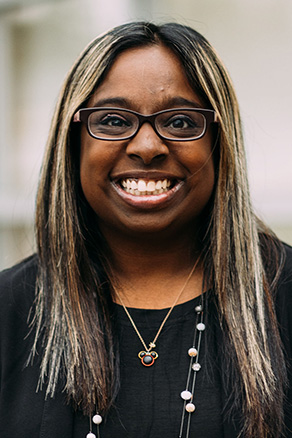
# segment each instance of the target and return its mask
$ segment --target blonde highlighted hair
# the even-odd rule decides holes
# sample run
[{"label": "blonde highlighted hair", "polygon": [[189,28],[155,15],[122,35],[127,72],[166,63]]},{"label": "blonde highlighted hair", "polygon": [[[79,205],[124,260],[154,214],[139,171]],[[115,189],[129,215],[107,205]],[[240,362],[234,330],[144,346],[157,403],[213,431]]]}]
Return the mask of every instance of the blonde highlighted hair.
[{"label": "blonde highlighted hair", "polygon": [[[267,230],[263,230],[251,207],[250,201],[240,117],[237,100],[228,73],[212,47],[200,34],[188,27],[173,23],[157,26],[150,23],[138,22],[119,26],[96,39],[86,48],[70,71],[62,89],[53,120],[42,170],[37,199],[36,224],[39,260],[39,269],[36,304],[33,323],[36,335],[31,357],[35,355],[37,345],[41,342],[43,353],[40,374],[40,385],[46,384],[47,395],[53,395],[63,378],[68,397],[87,413],[92,412],[97,404],[100,411],[107,411],[118,392],[119,370],[117,347],[111,320],[111,294],[110,282],[103,268],[103,250],[106,244],[93,225],[93,214],[82,193],[79,178],[79,128],[72,124],[73,114],[85,104],[103,79],[118,55],[129,48],[163,44],[170,48],[180,59],[191,85],[217,113],[219,120],[219,140],[216,155],[216,185],[213,202],[208,213],[208,227],[201,231],[205,268],[205,284],[214,291],[220,322],[225,333],[224,360],[234,370],[225,383],[230,391],[231,406],[230,415],[240,407],[242,434],[248,438],[281,436],[283,409],[284,361],[273,308],[272,294],[280,267],[282,258],[280,246]],[[270,271],[263,267],[263,248],[270,248],[279,266]]]}]

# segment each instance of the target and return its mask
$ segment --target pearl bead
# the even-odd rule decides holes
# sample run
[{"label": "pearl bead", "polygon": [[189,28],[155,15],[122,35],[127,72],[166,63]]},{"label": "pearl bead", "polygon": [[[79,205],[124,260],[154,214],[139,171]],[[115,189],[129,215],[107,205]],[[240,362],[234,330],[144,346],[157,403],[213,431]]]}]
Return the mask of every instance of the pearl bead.
[{"label": "pearl bead", "polygon": [[195,405],[192,403],[188,403],[185,407],[186,411],[190,413],[195,411]]},{"label": "pearl bead", "polygon": [[203,306],[199,305],[195,307],[195,311],[199,313],[202,311],[202,307]]},{"label": "pearl bead", "polygon": [[190,400],[192,397],[192,393],[190,391],[184,390],[186,391],[182,391],[181,394],[181,398],[185,400]]},{"label": "pearl bead", "polygon": [[96,438],[96,435],[90,432],[90,433],[87,434],[86,438]]},{"label": "pearl bead", "polygon": [[204,331],[205,329],[205,324],[201,323],[198,323],[197,325],[197,329],[200,331]]},{"label": "pearl bead", "polygon": [[194,357],[198,354],[198,352],[196,348],[193,347],[189,349],[188,352],[189,356]]},{"label": "pearl bead", "polygon": [[201,369],[201,365],[198,363],[196,363],[192,365],[192,369],[195,371],[199,371]]},{"label": "pearl bead", "polygon": [[95,414],[97,415],[94,415],[92,420],[94,424],[98,424],[97,425],[101,424],[102,420],[102,418],[99,414]]}]

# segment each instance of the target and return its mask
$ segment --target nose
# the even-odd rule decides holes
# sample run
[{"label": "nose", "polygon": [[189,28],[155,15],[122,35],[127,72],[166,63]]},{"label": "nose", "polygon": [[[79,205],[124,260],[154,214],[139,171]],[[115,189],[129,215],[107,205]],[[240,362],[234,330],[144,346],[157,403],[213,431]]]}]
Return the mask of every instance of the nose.
[{"label": "nose", "polygon": [[152,163],[152,161],[157,161],[165,159],[169,155],[169,150],[167,146],[163,140],[156,134],[154,130],[150,124],[146,122],[142,125],[137,133],[133,138],[129,140],[126,151],[127,155],[133,159],[137,159],[142,160],[145,165],[148,165]]}]

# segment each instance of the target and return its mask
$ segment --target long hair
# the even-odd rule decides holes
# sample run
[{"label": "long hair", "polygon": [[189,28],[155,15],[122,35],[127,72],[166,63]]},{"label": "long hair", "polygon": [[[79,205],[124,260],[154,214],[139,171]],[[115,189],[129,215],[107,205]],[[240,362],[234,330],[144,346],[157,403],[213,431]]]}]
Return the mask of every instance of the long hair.
[{"label": "long hair", "polygon": [[[283,417],[283,388],[285,377],[283,356],[274,313],[272,294],[282,262],[280,246],[267,230],[263,231],[251,208],[240,119],[237,101],[229,76],[217,55],[205,38],[191,28],[173,23],[157,26],[151,23],[137,22],[120,26],[94,40],[82,53],[69,73],[62,89],[52,123],[37,196],[36,226],[39,260],[39,268],[34,318],[35,338],[31,358],[35,355],[38,348],[42,348],[42,356],[39,385],[46,385],[47,395],[53,396],[59,385],[64,385],[69,398],[87,414],[92,413],[96,405],[102,413],[109,409],[118,391],[119,375],[119,362],[111,315],[112,303],[110,282],[105,271],[104,249],[106,244],[93,223],[94,215],[83,196],[79,178],[80,133],[72,121],[74,113],[86,103],[103,79],[118,55],[129,48],[163,44],[170,48],[180,59],[191,85],[217,113],[219,120],[219,150],[216,159],[216,184],[213,201],[208,218],[208,227],[201,234],[204,258],[205,284],[215,292],[220,323],[224,332],[224,349],[225,361],[233,371],[225,380],[232,400],[230,415],[240,407],[242,418],[242,434],[246,437],[280,437]],[[275,259],[278,253],[278,265],[272,273],[264,269],[262,257],[270,247]]]}]

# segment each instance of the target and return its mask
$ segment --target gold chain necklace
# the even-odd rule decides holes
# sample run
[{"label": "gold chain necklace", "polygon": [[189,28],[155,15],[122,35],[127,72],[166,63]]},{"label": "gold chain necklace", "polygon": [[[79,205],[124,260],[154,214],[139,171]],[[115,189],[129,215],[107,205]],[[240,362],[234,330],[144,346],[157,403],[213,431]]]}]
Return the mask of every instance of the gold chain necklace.
[{"label": "gold chain necklace", "polygon": [[174,302],[167,313],[160,326],[152,342],[150,342],[148,348],[142,336],[135,323],[123,301],[116,287],[113,286],[114,290],[120,301],[132,325],[142,344],[145,349],[138,353],[138,357],[143,365],[148,367],[153,365],[155,360],[158,358],[158,353],[152,349],[156,347],[156,342],[163,328],[173,309],[177,303],[184,290],[193,274],[199,262],[200,257],[198,257],[187,278],[184,284]]},{"label": "gold chain necklace", "polygon": [[[204,297],[202,294],[201,299],[201,304],[195,307],[195,312],[197,313],[193,341],[193,343],[187,351],[190,360],[185,389],[181,391],[180,396],[183,401],[182,413],[179,434],[178,438],[183,438],[185,432],[185,438],[190,438],[190,428],[192,416],[196,409],[194,401],[197,373],[201,370],[201,365],[199,362],[199,356],[201,347],[202,335],[205,329],[205,325],[203,321],[203,303]],[[97,412],[93,417],[89,417],[90,432],[86,436],[86,438],[100,438],[100,426],[103,420],[102,416]],[[97,436],[92,431],[92,423],[96,424]]]}]

